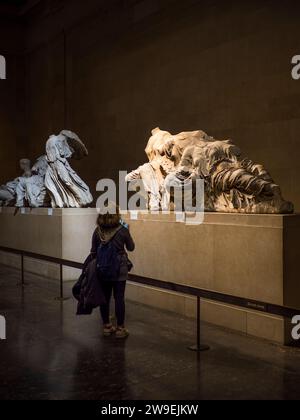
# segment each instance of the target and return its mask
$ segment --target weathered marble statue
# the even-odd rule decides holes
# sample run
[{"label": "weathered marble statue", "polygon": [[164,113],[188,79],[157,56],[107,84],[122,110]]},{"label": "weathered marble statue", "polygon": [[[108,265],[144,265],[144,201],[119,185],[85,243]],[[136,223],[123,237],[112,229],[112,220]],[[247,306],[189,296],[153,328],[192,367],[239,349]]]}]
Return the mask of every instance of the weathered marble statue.
[{"label": "weathered marble statue", "polygon": [[58,208],[70,207],[77,208],[84,207],[92,203],[93,198],[87,185],[81,179],[71,167],[68,161],[71,158],[80,159],[88,155],[88,151],[77,135],[70,131],[64,130],[59,135],[50,137],[46,144],[46,153],[48,165],[45,177],[45,185],[50,195],[51,199],[52,207],[60,207]]},{"label": "weathered marble statue", "polygon": [[22,180],[30,177],[31,175],[31,163],[29,159],[21,159],[20,162],[20,169],[22,170],[23,174],[22,176],[15,179],[16,180],[11,181],[4,185],[0,186],[0,206],[11,206],[15,205],[17,197],[17,190],[19,185],[22,181]]},{"label": "weathered marble statue", "polygon": [[51,136],[46,144],[46,154],[37,159],[33,167],[28,159],[21,159],[20,165],[24,175],[20,177],[0,188],[0,205],[22,207],[29,207],[34,208],[51,206],[61,208],[72,207],[76,208],[80,207],[84,207],[92,203],[93,198],[88,187],[80,178],[71,167],[68,161],[71,158],[80,159],[88,155],[88,151],[77,135],[70,131],[64,130],[57,136]]},{"label": "weathered marble statue", "polygon": [[46,189],[45,184],[45,177],[48,166],[47,157],[44,155],[37,159],[34,165],[31,169],[31,177],[22,177],[16,189],[17,199],[15,206],[18,207],[32,207],[30,208],[48,207],[50,204],[50,197]]},{"label": "weathered marble statue", "polygon": [[154,210],[166,210],[170,209],[172,199],[170,191],[170,187],[182,189],[185,184],[190,183],[197,179],[203,179],[205,184],[205,211],[211,211],[237,213],[284,214],[293,213],[294,209],[292,203],[283,200],[279,186],[275,184],[270,174],[260,165],[254,163],[248,159],[243,159],[241,150],[229,140],[221,141],[216,140],[202,131],[186,132],[174,136],[169,133],[158,128],[152,131],[152,135],[145,151],[150,161],[127,176],[127,181],[142,179],[145,189],[149,196],[149,209]]}]

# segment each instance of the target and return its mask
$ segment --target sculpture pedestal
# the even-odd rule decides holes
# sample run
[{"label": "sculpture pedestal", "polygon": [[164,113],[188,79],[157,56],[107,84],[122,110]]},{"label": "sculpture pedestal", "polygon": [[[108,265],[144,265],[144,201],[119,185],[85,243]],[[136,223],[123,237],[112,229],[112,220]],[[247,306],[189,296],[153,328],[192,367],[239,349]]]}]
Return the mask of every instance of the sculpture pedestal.
[{"label": "sculpture pedestal", "polygon": [[[187,285],[253,300],[295,308],[300,310],[300,293],[299,272],[300,250],[299,244],[300,232],[300,216],[223,214],[217,213],[206,213],[203,225],[189,226],[182,223],[176,223],[175,215],[139,215],[139,221],[130,221],[131,231],[136,242],[136,251],[133,256],[134,273],[141,276]],[[291,323],[280,317],[267,315],[259,312],[204,300],[202,304],[202,320],[239,331],[243,333],[263,338],[283,344],[291,344]],[[147,287],[132,285],[128,295],[139,302],[174,311],[187,316],[194,316],[196,306],[195,299]]]},{"label": "sculpture pedestal", "polygon": [[[136,250],[131,257],[134,264],[134,274],[164,281],[178,283],[263,302],[298,308],[300,313],[300,296],[299,273],[300,249],[299,245],[300,231],[300,216],[254,215],[206,213],[203,225],[189,226],[182,223],[177,223],[175,215],[139,215],[137,220],[126,219],[130,224],[132,233],[136,243]],[[46,209],[27,210],[26,214],[14,215],[15,208],[3,208],[0,214],[0,246],[9,247],[79,262],[83,262],[90,250],[92,234],[94,230],[97,213],[95,209],[56,209],[51,216]],[[247,334],[281,343],[289,344],[291,324],[281,317],[271,316],[255,311],[203,300],[202,307],[202,320]],[[129,283],[128,298],[136,301],[191,317],[195,316],[196,303],[193,298]],[[59,269],[55,265],[25,259],[25,270],[53,278],[59,278]],[[9,254],[0,253],[0,263],[20,267],[20,258]],[[65,268],[64,279],[73,280],[78,277],[78,271]]]},{"label": "sculpture pedestal", "polygon": [[[0,242],[0,246],[18,249],[34,253],[77,262],[83,262],[89,253],[91,248],[91,239],[95,226],[97,214],[96,209],[25,209],[25,214],[21,214],[21,209],[14,217],[15,208],[2,208],[0,211],[0,229],[1,233]],[[25,258],[25,271],[55,279],[59,279],[59,268],[57,265],[41,261]],[[0,252],[0,263],[15,267],[20,267],[20,257],[10,254]],[[64,280],[77,280],[80,273],[78,269],[64,268]]]}]

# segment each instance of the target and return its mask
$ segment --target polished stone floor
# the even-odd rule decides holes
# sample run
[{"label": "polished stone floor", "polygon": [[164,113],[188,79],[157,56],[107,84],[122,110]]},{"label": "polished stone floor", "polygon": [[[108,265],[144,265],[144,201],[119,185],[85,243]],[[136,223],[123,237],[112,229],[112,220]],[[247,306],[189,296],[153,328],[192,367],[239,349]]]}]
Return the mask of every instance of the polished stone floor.
[{"label": "polished stone floor", "polygon": [[[131,336],[126,342],[118,342],[114,339],[104,339],[101,335],[99,317],[96,311],[92,317],[76,318],[75,313],[75,302],[71,299],[63,303],[54,301],[59,286],[55,282],[30,275],[26,277],[30,284],[24,289],[16,286],[20,276],[17,271],[0,266],[0,314],[7,318],[7,341],[0,341],[0,399],[45,400],[78,399],[83,400],[146,399],[199,399],[300,399],[300,351],[277,346],[203,324],[203,339],[212,349],[202,354],[198,361],[196,354],[185,349],[194,342],[194,321],[133,303],[127,304],[128,320]],[[71,285],[66,285],[66,290],[70,297]]]}]

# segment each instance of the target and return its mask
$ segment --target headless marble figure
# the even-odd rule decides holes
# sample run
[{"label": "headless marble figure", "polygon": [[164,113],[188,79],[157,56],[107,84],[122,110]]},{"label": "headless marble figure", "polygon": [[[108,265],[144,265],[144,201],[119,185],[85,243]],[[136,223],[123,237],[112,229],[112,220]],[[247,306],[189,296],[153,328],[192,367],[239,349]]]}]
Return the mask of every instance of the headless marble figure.
[{"label": "headless marble figure", "polygon": [[72,168],[69,163],[70,158],[80,159],[88,155],[88,151],[77,135],[70,131],[65,130],[56,136],[54,135],[49,138],[46,144],[46,152],[48,165],[45,178],[45,185],[51,198],[52,207],[62,208],[67,207],[76,208],[85,207],[92,203],[93,199],[88,186],[84,182]]},{"label": "headless marble figure", "polygon": [[14,206],[17,199],[17,191],[19,187],[20,184],[24,182],[25,179],[30,177],[31,175],[31,163],[29,159],[21,159],[20,162],[20,168],[23,172],[22,176],[15,179],[0,187],[0,205],[3,206]]},{"label": "headless marble figure", "polygon": [[38,158],[31,170],[31,176],[27,177],[21,177],[16,189],[17,199],[15,207],[32,207],[30,208],[48,207],[50,203],[50,198],[47,192],[45,185],[45,176],[48,166],[47,157],[44,155]]}]

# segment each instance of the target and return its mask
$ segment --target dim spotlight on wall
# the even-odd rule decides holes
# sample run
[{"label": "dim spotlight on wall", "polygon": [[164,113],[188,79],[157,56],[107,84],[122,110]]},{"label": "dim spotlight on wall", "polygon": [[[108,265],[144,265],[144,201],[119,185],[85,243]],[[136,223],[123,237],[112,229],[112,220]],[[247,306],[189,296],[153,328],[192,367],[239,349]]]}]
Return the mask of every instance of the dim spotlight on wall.
[{"label": "dim spotlight on wall", "polygon": [[6,78],[6,60],[4,56],[0,55],[0,78],[1,80],[5,80]]}]

